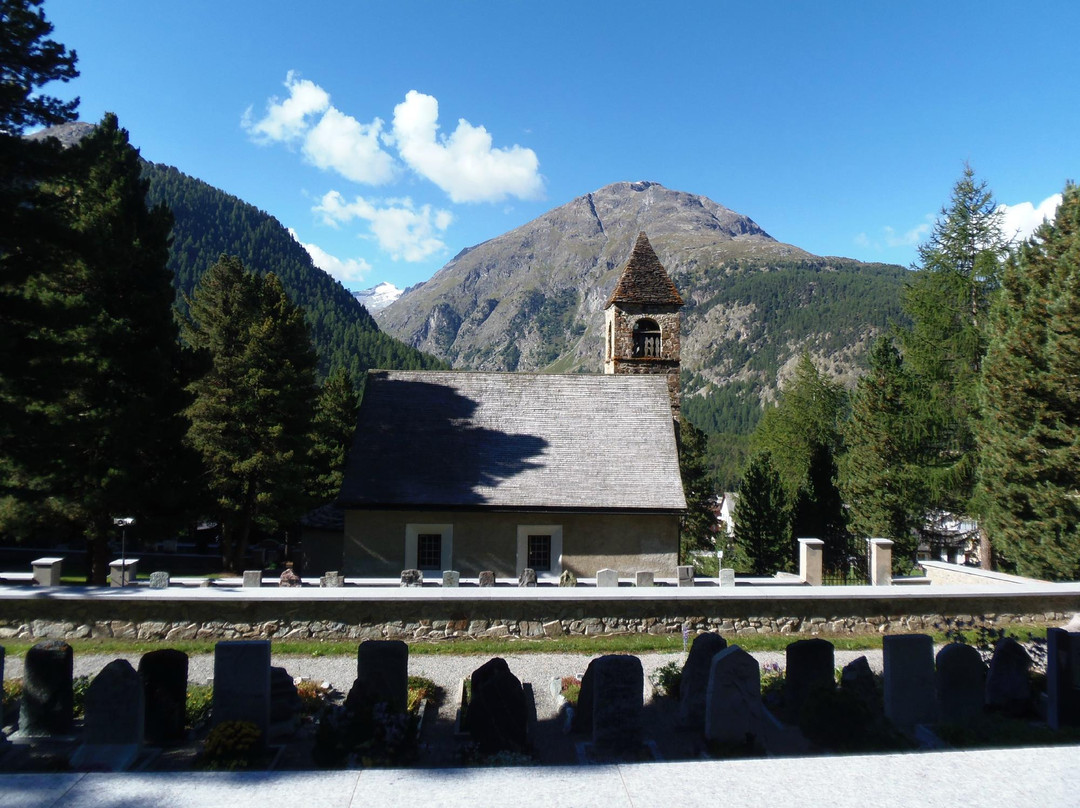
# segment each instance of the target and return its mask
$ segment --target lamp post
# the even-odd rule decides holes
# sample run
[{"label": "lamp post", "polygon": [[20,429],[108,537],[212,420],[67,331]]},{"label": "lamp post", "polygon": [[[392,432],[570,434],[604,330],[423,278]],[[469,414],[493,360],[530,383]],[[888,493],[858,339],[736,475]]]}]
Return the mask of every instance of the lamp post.
[{"label": "lamp post", "polygon": [[121,580],[120,587],[126,586],[126,527],[134,523],[135,519],[132,517],[119,517],[114,519],[114,524],[122,529],[121,555]]}]

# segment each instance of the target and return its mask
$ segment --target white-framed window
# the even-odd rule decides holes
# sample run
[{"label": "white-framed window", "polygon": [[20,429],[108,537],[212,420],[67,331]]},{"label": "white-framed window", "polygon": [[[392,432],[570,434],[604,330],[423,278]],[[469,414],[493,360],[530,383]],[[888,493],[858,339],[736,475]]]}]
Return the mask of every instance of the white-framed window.
[{"label": "white-framed window", "polygon": [[418,569],[426,574],[441,575],[442,571],[452,569],[452,552],[453,524],[432,524],[408,523],[406,529],[404,559],[403,569]]},{"label": "white-framed window", "polygon": [[[519,575],[527,566],[535,570],[538,578],[549,577],[558,577],[562,572],[563,529],[561,525],[518,525],[517,530],[517,571]],[[546,567],[539,566],[546,563]]]}]

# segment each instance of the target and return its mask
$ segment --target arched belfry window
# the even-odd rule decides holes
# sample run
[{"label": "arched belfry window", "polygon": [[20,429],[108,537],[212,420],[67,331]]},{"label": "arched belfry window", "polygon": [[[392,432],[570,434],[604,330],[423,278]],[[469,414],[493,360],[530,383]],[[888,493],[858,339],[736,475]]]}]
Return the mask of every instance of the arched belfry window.
[{"label": "arched belfry window", "polygon": [[660,328],[655,321],[647,318],[643,318],[636,321],[633,327],[634,358],[657,358],[661,357],[662,337]]}]

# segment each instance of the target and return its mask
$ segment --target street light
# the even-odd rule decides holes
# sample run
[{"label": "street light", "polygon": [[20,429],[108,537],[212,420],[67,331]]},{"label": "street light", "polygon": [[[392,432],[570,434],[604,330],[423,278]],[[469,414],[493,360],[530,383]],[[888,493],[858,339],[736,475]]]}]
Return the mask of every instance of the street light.
[{"label": "street light", "polygon": [[114,525],[121,528],[122,532],[121,557],[121,578],[120,587],[126,586],[126,528],[135,522],[134,517],[119,517],[114,519]]}]

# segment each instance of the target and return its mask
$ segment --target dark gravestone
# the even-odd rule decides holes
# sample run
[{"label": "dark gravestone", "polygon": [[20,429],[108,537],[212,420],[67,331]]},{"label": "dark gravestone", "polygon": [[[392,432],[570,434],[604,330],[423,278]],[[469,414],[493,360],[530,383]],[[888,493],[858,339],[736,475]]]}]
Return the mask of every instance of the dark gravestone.
[{"label": "dark gravestone", "polygon": [[531,568],[524,568],[519,577],[519,587],[535,587],[537,584],[537,580],[536,571]]},{"label": "dark gravestone", "polygon": [[587,733],[591,735],[593,727],[593,715],[595,680],[595,668],[593,659],[587,667],[582,677],[576,709],[573,714],[571,726],[572,731],[576,733]]},{"label": "dark gravestone", "polygon": [[145,701],[145,737],[148,743],[158,745],[182,741],[186,736],[186,701],[188,670],[188,657],[186,653],[172,649],[162,649],[144,654],[140,659],[138,669],[144,691]]},{"label": "dark gravestone", "polygon": [[1063,726],[1070,726],[1080,725],[1080,633],[1074,633],[1058,628],[1050,628],[1047,632],[1047,722],[1052,729],[1058,729]]},{"label": "dark gravestone", "polygon": [[1030,674],[1031,660],[1027,652],[1021,644],[1015,640],[1007,637],[996,642],[986,681],[986,705],[989,709],[1001,712],[1008,716],[1021,717],[1028,715],[1031,710],[1032,695]]},{"label": "dark gravestone", "polygon": [[271,737],[278,737],[291,734],[298,726],[302,705],[297,689],[292,677],[285,668],[272,666],[270,673],[270,731]]},{"label": "dark gravestone", "polygon": [[141,750],[144,734],[144,693],[140,676],[127,660],[117,659],[106,665],[92,681],[86,693],[83,743],[71,760],[76,768],[103,768],[116,771],[126,770],[135,760]]},{"label": "dark gravestone", "polygon": [[685,727],[699,729],[704,727],[706,695],[710,669],[713,657],[728,646],[726,640],[717,633],[704,633],[698,635],[694,640],[683,668],[679,686],[680,710],[680,723]]},{"label": "dark gravestone", "polygon": [[480,753],[491,754],[503,751],[523,753],[527,747],[528,703],[521,683],[511,672],[504,659],[493,658],[472,673],[470,684],[470,696],[466,717],[467,728]]},{"label": "dark gravestone", "polygon": [[965,726],[974,722],[983,714],[985,699],[986,666],[976,648],[958,643],[952,643],[943,647],[936,656],[936,690],[938,710],[938,720],[943,723]]},{"label": "dark gravestone", "polygon": [[735,644],[716,654],[711,662],[706,698],[705,733],[706,740],[727,744],[756,748],[764,744],[764,710],[761,701],[760,678],[760,666],[752,656]]},{"label": "dark gravestone", "polygon": [[644,674],[640,659],[630,655],[606,655],[592,661],[589,667],[594,670],[592,717],[592,737],[594,745],[599,752],[622,752],[636,750],[641,744]]},{"label": "dark gravestone", "polygon": [[27,651],[24,662],[24,673],[19,722],[19,734],[23,736],[44,736],[70,733],[73,721],[73,651],[70,645],[60,640],[47,640],[36,644]]},{"label": "dark gravestone", "polygon": [[845,666],[842,670],[840,686],[842,691],[851,696],[866,707],[874,714],[881,714],[882,706],[877,689],[875,677],[865,656],[860,656]]},{"label": "dark gravestone", "polygon": [[834,660],[834,648],[832,643],[819,637],[791,642],[786,649],[786,665],[783,697],[784,705],[790,716],[797,718],[802,707],[810,693],[818,689],[832,689],[835,685]]},{"label": "dark gravestone", "polygon": [[887,635],[883,639],[884,685],[884,711],[887,718],[900,728],[909,729],[918,724],[932,724],[936,719],[935,679],[933,641],[929,635],[919,634],[904,635]]},{"label": "dark gravestone", "polygon": [[491,587],[495,586],[495,572],[488,570],[479,572],[478,586],[483,587]]},{"label": "dark gravestone", "polygon": [[398,640],[372,640],[359,644],[357,655],[357,678],[352,689],[357,695],[350,694],[350,698],[360,698],[371,703],[387,703],[392,710],[403,711],[407,708],[408,692],[408,644]]},{"label": "dark gravestone", "polygon": [[261,743],[265,744],[269,734],[270,702],[270,664],[271,656],[270,641],[222,641],[215,644],[212,721],[215,726],[225,721],[248,721],[254,723],[261,733]]}]

